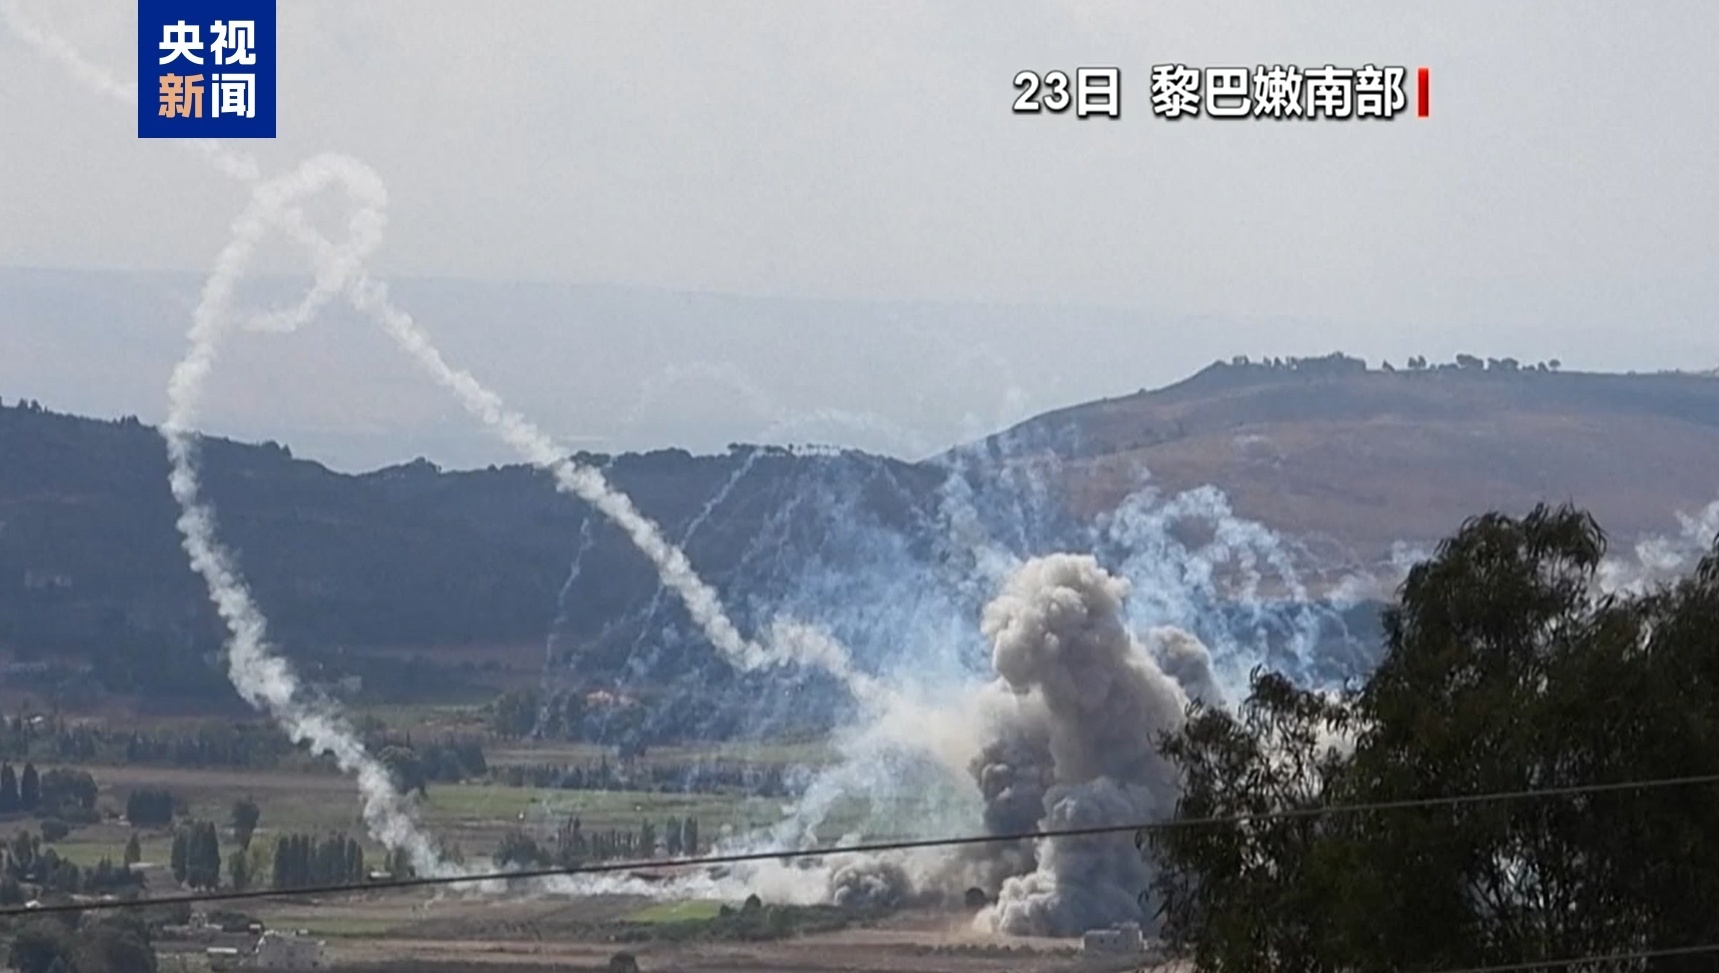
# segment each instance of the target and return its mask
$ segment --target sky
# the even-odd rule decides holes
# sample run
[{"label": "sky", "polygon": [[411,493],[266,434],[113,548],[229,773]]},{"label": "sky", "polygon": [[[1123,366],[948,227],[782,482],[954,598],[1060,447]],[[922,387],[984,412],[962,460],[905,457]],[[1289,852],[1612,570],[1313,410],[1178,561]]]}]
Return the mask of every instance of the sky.
[{"label": "sky", "polygon": [[[918,456],[1052,407],[1174,382],[1217,357],[1349,352],[1374,360],[1470,353],[1616,371],[1719,366],[1717,181],[1710,176],[1719,127],[1706,72],[1719,6],[1693,2],[1355,2],[619,3],[410,0],[283,0],[278,139],[247,144],[275,172],[327,150],[362,158],[388,183],[388,235],[375,260],[436,339],[565,440],[601,450],[807,438]],[[246,197],[170,143],[137,139],[133,110],[73,84],[59,67],[0,29],[0,398],[32,395],[57,408],[158,417],[197,287]],[[352,469],[425,454],[460,466],[497,452],[355,322],[333,313],[316,334],[264,340],[228,360],[208,417],[214,431],[286,440]],[[1380,123],[1166,120],[1150,112],[1150,65],[1362,64],[1431,68],[1432,116]],[[128,0],[14,0],[17,9],[124,78],[136,72],[136,5]],[[1015,73],[1119,66],[1123,92],[1120,120],[1013,114]],[[277,245],[264,266],[282,276],[303,272],[302,257]]]}]

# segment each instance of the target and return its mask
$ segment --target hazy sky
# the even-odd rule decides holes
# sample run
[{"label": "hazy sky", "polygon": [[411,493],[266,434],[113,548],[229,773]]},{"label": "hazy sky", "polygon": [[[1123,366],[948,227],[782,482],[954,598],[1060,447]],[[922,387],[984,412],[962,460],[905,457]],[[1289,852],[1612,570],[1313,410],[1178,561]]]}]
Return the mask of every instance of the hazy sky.
[{"label": "hazy sky", "polygon": [[[479,352],[503,392],[555,413],[550,424],[571,436],[630,446],[690,435],[700,445],[757,434],[769,415],[827,409],[877,413],[918,427],[930,445],[1041,408],[1163,383],[1229,354],[1510,355],[1613,370],[1719,365],[1715,152],[1719,127],[1708,76],[1719,5],[1693,2],[1342,2],[628,3],[281,0],[279,139],[246,145],[278,170],[320,151],[346,152],[373,164],[390,186],[390,230],[376,265],[384,275],[643,287],[818,301],[687,307],[678,327],[707,344],[631,352],[606,366],[605,347],[641,343],[638,317],[568,321],[589,304],[564,293],[532,314],[488,312],[481,302],[413,307],[440,338]],[[245,195],[169,144],[136,139],[134,110],[91,94],[3,29],[0,33],[0,266],[200,271],[210,263]],[[1432,68],[1433,117],[1374,123],[1161,120],[1149,112],[1148,67],[1163,60],[1205,65],[1388,63]],[[85,359],[102,356],[100,332],[69,342],[38,292],[0,311],[0,389],[48,388],[62,407],[119,408]],[[1124,74],[1121,121],[1012,115],[1014,72],[1115,64]],[[17,7],[124,77],[135,77],[135,4],[127,0],[16,0]],[[637,406],[664,378],[702,368],[743,378],[692,385],[661,418],[641,423]],[[340,430],[342,408],[314,422],[285,406],[231,416],[240,431]],[[171,364],[185,309],[169,300],[137,368]],[[576,333],[583,388],[559,390],[541,359]],[[286,383],[327,403],[339,394],[335,378],[310,373]],[[161,370],[137,377],[136,412],[158,412]],[[386,417],[348,463],[389,458]],[[1009,304],[1033,304],[990,332],[987,315]],[[937,301],[967,323],[938,335]],[[697,411],[708,433],[685,433],[671,418]],[[869,330],[906,305],[913,327]],[[272,269],[302,269],[283,247]]]}]

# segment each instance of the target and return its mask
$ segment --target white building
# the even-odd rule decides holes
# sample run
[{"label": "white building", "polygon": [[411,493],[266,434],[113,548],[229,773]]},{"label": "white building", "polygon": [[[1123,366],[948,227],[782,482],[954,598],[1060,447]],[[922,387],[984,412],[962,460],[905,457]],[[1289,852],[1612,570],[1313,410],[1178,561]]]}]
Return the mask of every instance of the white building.
[{"label": "white building", "polygon": [[254,968],[268,970],[299,971],[323,969],[326,965],[323,942],[269,931],[264,933],[258,942],[250,964]]},{"label": "white building", "polygon": [[1083,951],[1088,954],[1101,955],[1133,955],[1145,952],[1145,942],[1140,926],[1136,923],[1123,923],[1110,928],[1088,930],[1083,937]]}]

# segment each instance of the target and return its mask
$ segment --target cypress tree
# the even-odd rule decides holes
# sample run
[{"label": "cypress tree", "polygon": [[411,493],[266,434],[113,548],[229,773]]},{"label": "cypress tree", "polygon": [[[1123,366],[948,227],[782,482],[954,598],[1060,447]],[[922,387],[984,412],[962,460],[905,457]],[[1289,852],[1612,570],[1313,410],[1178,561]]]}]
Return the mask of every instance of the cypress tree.
[{"label": "cypress tree", "polygon": [[40,778],[38,772],[33,763],[26,761],[20,782],[20,806],[27,811],[34,811],[40,806]]},{"label": "cypress tree", "polygon": [[278,890],[287,888],[290,884],[290,845],[287,835],[277,838],[272,864],[272,887]]},{"label": "cypress tree", "polygon": [[10,763],[0,764],[0,813],[8,813],[17,811],[22,807],[17,774]]},{"label": "cypress tree", "polygon": [[219,845],[218,833],[213,822],[199,822],[194,828],[188,853],[187,871],[191,885],[195,888],[212,889],[219,887],[223,861]]},{"label": "cypress tree", "polygon": [[171,848],[170,861],[171,871],[176,881],[183,884],[187,881],[188,873],[189,852],[187,835],[184,829],[180,828],[175,830]]}]

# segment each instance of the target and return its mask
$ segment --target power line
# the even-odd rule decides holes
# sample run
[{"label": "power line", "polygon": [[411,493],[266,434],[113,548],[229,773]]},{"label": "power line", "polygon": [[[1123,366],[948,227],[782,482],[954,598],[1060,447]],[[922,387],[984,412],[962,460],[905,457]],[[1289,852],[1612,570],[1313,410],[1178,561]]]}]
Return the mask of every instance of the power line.
[{"label": "power line", "polygon": [[198,892],[158,898],[51,904],[0,909],[0,917],[262,899],[526,880],[661,869],[731,865],[771,860],[787,861],[841,854],[862,854],[1128,833],[1138,833],[1276,820],[1494,802],[1719,783],[1719,773],[1703,775],[1359,803],[1315,806],[1248,814],[1224,815],[1139,823],[904,840],[771,851],[742,852],[711,856],[635,860],[496,872],[398,878],[371,883],[342,883],[284,889],[259,889]]}]

